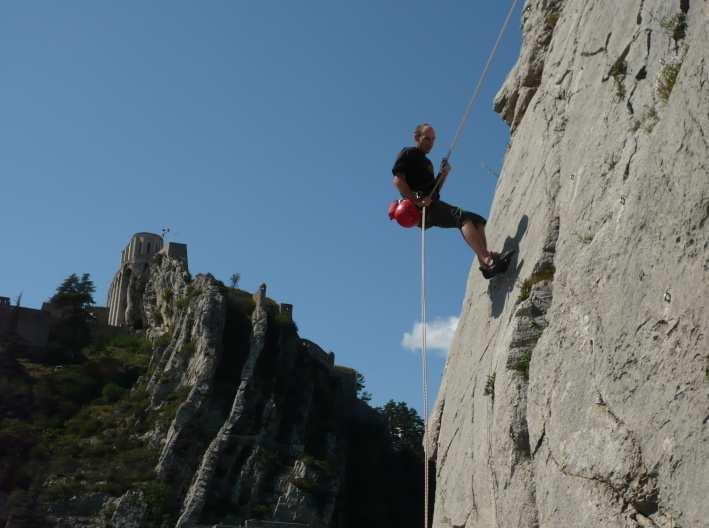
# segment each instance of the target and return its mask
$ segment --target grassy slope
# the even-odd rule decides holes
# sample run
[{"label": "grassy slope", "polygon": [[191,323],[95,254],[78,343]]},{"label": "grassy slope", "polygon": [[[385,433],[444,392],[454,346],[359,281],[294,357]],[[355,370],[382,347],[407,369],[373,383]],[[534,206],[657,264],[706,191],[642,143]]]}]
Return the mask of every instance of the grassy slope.
[{"label": "grassy slope", "polygon": [[54,507],[70,504],[70,498],[97,492],[116,497],[130,489],[143,489],[152,508],[148,516],[156,521],[163,519],[172,508],[169,487],[155,480],[153,471],[159,451],[140,437],[160,422],[169,423],[184,394],[178,393],[158,411],[148,411],[148,397],[143,389],[151,353],[150,345],[140,337],[122,336],[103,344],[92,345],[83,351],[85,359],[78,363],[55,366],[5,359],[0,367],[0,491],[8,495],[15,519],[31,516],[25,523],[40,523],[41,512],[45,512],[50,505]]}]

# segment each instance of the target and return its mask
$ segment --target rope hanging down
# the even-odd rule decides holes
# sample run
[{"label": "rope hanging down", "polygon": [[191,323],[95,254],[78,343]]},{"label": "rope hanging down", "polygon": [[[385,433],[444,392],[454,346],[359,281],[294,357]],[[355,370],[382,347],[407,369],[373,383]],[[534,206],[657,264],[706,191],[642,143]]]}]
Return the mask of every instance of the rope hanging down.
[{"label": "rope hanging down", "polygon": [[[422,347],[421,360],[422,366],[424,429],[424,496],[424,528],[428,528],[429,504],[429,465],[428,454],[429,450],[428,427],[429,406],[428,383],[427,354],[426,346],[427,342],[426,333],[426,323],[427,319],[426,312],[427,300],[426,302],[425,263],[425,229],[421,228],[421,304],[422,336]],[[426,218],[426,207],[424,207],[422,213],[422,226],[425,226]]]},{"label": "rope hanging down", "polygon": [[[423,395],[424,429],[423,437],[424,451],[424,528],[428,528],[429,524],[429,454],[430,444],[428,435],[429,415],[428,375],[427,356],[427,341],[426,332],[427,326],[426,301],[425,230],[427,208],[423,206],[421,225],[421,308],[422,350],[421,354]],[[474,92],[469,101],[449,149],[441,164],[441,168],[449,161],[456,147],[474,104],[479,97],[481,88],[488,75],[489,68],[502,40],[510,21],[518,0],[513,0],[512,4],[503,24],[491,53],[488,58]],[[429,196],[431,196],[441,188],[445,179],[439,174],[435,185]]]}]

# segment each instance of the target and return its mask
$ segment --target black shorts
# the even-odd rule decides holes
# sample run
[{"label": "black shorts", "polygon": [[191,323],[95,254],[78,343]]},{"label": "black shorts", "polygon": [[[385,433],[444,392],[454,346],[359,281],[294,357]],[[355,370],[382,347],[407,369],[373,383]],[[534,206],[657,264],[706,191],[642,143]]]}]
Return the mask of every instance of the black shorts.
[{"label": "black shorts", "polygon": [[426,229],[431,227],[450,228],[460,228],[467,222],[471,222],[478,228],[486,226],[486,219],[476,214],[451,205],[440,200],[433,202],[430,206],[426,208]]}]

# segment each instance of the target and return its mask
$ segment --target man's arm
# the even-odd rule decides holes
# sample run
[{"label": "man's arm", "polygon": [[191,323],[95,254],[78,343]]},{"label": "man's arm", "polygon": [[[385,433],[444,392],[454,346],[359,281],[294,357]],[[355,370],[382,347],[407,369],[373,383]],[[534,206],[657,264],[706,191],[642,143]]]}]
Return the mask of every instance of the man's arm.
[{"label": "man's arm", "polygon": [[393,181],[394,185],[399,191],[403,197],[412,201],[419,206],[429,206],[431,203],[431,198],[427,197],[420,199],[417,198],[415,193],[411,189],[406,180],[404,174],[398,173],[394,175]]},{"label": "man's arm", "polygon": [[441,166],[441,170],[438,175],[435,179],[434,193],[439,193],[452,167],[448,162],[444,159]]},{"label": "man's arm", "polygon": [[414,201],[418,200],[415,194],[411,189],[406,180],[404,174],[400,173],[396,173],[393,178],[393,183],[403,197]]}]

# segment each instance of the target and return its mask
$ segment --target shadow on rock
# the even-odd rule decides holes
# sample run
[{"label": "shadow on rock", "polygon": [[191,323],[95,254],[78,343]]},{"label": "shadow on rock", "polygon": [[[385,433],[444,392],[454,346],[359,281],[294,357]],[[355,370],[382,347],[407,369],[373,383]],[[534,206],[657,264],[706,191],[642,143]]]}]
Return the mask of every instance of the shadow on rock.
[{"label": "shadow on rock", "polygon": [[493,318],[497,318],[502,312],[507,301],[509,295],[513,289],[525,260],[519,258],[519,244],[527,231],[528,223],[528,215],[523,215],[518,224],[517,230],[514,237],[507,237],[503,245],[501,252],[510,251],[514,251],[508,271],[504,274],[493,278],[489,282],[487,291],[492,303],[491,313]]}]

